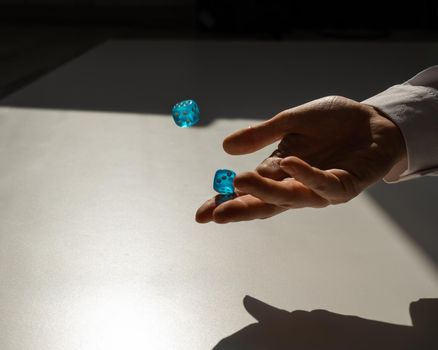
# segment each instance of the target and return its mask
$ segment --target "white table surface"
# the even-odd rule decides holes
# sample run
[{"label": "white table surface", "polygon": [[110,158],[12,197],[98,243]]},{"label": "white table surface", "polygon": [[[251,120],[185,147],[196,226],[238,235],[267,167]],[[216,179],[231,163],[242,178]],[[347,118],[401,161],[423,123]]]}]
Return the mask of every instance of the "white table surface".
[{"label": "white table surface", "polygon": [[[183,59],[195,74],[205,52],[219,61],[224,48],[239,50],[239,60],[254,58],[254,52],[274,47],[274,51],[288,53],[295,44],[251,43],[176,43],[137,41],[114,41],[105,44],[58,69],[5,100],[0,108],[0,350],[45,349],[210,349],[222,339],[254,321],[242,307],[242,298],[248,294],[276,307],[291,311],[320,309],[403,325],[411,325],[408,304],[420,298],[437,297],[438,279],[435,266],[405,234],[403,230],[365,194],[347,204],[318,210],[310,209],[292,211],[269,220],[223,225],[195,223],[194,216],[197,207],[214,193],[211,188],[212,176],[217,168],[227,167],[239,171],[251,169],[270,151],[262,151],[250,156],[234,157],[225,154],[220,147],[223,137],[235,130],[253,123],[264,87],[254,91],[252,107],[238,109],[243,118],[218,118],[206,126],[184,129],[176,127],[168,114],[146,113],[149,99],[136,105],[142,112],[116,110],[129,105],[129,97],[114,94],[127,77],[138,87],[133,70],[144,69],[139,75],[163,73],[166,84],[171,85],[165,72],[173,69],[163,65],[147,66],[150,51],[167,58],[175,47],[186,48]],[[107,95],[108,111],[104,108],[105,98],[98,98],[93,109],[91,96],[81,97],[78,92],[82,86],[85,93],[96,90],[99,83],[105,92],[112,73],[115,77]],[[251,100],[241,89],[240,72],[232,71],[235,80],[223,85],[225,96],[241,95],[245,103]],[[184,90],[204,82],[203,96],[218,88],[208,75],[198,75]],[[436,45],[424,44],[417,66],[429,64],[437,51]],[[398,70],[416,70],[416,65],[402,61],[388,79],[404,78]],[[388,64],[402,49],[392,47],[382,53]],[[215,97],[206,101],[207,109],[224,108]],[[295,84],[310,92],[309,82],[300,75]],[[279,76],[276,65],[267,64],[265,68],[275,77]],[[333,82],[333,90],[350,89],[349,84]],[[90,78],[87,69],[91,67],[105,82]],[[335,69],[354,71],[355,60],[343,57],[344,62],[353,61],[350,66]],[[357,89],[355,95],[365,98],[371,88]],[[265,112],[278,100],[268,97]],[[151,110],[161,107],[152,100]],[[64,92],[64,102],[55,101]],[[317,53],[319,46],[307,45]],[[320,54],[311,64],[325,58]],[[74,86],[76,101],[70,98]],[[324,53],[328,44],[320,44]],[[171,96],[179,91],[171,87]],[[55,99],[50,107],[50,94]],[[370,86],[372,77],[364,84]]]}]

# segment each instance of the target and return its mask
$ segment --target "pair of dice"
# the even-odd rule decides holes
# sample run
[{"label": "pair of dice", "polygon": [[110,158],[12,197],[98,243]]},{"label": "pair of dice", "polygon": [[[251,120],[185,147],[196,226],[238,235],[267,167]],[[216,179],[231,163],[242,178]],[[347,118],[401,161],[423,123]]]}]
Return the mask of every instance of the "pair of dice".
[{"label": "pair of dice", "polygon": [[[175,122],[178,126],[185,128],[190,127],[198,123],[200,119],[200,113],[199,108],[197,104],[194,100],[187,100],[176,103],[172,109],[172,115]],[[226,169],[220,169],[216,171],[213,182],[213,189],[222,195],[230,195],[234,194],[234,186],[233,181],[236,175],[233,171]]]}]

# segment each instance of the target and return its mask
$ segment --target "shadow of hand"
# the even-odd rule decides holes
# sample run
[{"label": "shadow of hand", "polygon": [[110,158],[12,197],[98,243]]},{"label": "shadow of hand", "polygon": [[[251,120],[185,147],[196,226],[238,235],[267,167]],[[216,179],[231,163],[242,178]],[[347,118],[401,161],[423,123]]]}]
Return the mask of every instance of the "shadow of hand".
[{"label": "shadow of hand", "polygon": [[[411,314],[414,321],[414,327],[393,324],[338,314],[323,310],[289,312],[278,309],[249,296],[245,296],[244,301],[245,309],[259,322],[250,325],[222,340],[215,346],[213,350],[279,350],[288,349],[311,350],[321,349],[328,350],[343,350],[366,349],[380,350],[423,349],[434,349],[437,344],[437,336],[428,330],[433,321],[420,314],[424,311],[437,311],[438,299],[423,299],[411,304]],[[421,327],[417,327],[415,323],[416,319],[422,320]],[[434,313],[435,321],[438,314]],[[431,308],[431,304],[436,309]],[[416,313],[415,318],[412,313]]]}]

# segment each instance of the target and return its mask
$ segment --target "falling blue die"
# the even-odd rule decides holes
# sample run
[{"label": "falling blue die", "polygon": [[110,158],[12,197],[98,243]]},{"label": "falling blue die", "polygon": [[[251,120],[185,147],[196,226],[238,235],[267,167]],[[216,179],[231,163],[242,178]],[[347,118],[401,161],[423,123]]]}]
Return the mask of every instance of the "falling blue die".
[{"label": "falling blue die", "polygon": [[172,115],[175,122],[178,126],[185,128],[190,127],[198,123],[200,118],[200,113],[199,108],[197,104],[194,100],[184,100],[174,105],[172,109]]},{"label": "falling blue die", "polygon": [[230,170],[226,169],[220,169],[216,171],[214,178],[213,186],[214,190],[223,195],[227,195],[235,193],[234,192],[234,183],[233,183],[235,176],[236,178],[236,173]]}]

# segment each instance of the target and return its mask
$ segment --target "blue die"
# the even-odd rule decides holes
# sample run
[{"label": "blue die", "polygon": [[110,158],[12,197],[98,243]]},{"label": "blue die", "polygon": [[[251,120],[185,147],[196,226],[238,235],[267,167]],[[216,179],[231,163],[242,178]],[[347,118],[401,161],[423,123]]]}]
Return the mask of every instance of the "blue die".
[{"label": "blue die", "polygon": [[194,100],[184,100],[174,105],[172,109],[172,115],[175,122],[178,126],[185,128],[190,127],[198,123],[200,118],[199,116],[200,114],[199,108]]},{"label": "blue die", "polygon": [[226,169],[218,169],[215,174],[213,186],[214,190],[221,194],[226,195],[235,193],[234,192],[234,186],[233,181],[236,175],[236,173],[230,170]]}]

